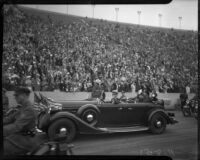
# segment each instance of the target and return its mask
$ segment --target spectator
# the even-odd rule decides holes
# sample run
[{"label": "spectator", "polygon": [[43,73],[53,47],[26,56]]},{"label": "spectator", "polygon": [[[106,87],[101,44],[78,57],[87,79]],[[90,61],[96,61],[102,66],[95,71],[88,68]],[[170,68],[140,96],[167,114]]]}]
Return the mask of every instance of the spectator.
[{"label": "spectator", "polygon": [[[198,80],[197,68],[198,64],[197,58],[198,54],[197,32],[189,31],[178,31],[167,29],[155,29],[147,27],[124,26],[107,23],[109,22],[94,22],[84,18],[79,21],[75,21],[67,24],[62,22],[56,22],[50,15],[45,19],[39,18],[38,16],[27,14],[28,11],[10,5],[5,7],[4,14],[3,58],[2,69],[8,75],[2,74],[8,79],[3,81],[3,85],[7,89],[12,91],[15,86],[26,85],[26,77],[31,75],[31,83],[34,90],[46,90],[59,88],[68,92],[75,91],[92,91],[95,79],[104,79],[104,83],[108,91],[119,90],[131,91],[130,81],[134,78],[136,93],[141,88],[144,81],[152,82],[148,86],[150,90],[158,88],[160,92],[166,91],[175,92],[179,92],[184,84],[189,81],[192,84],[196,84]],[[76,85],[82,83],[82,86]],[[16,78],[12,78],[15,74]]]}]

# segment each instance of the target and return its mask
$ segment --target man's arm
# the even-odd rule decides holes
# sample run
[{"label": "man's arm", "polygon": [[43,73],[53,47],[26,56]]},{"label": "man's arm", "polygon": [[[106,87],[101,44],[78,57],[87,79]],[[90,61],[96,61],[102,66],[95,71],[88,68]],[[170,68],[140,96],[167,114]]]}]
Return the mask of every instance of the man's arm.
[{"label": "man's arm", "polygon": [[9,135],[14,133],[21,132],[24,128],[26,126],[32,122],[33,121],[35,121],[35,114],[30,110],[24,110],[23,113],[20,114],[20,115],[15,122],[4,126],[3,129],[4,136],[9,136]]},{"label": "man's arm", "polygon": [[15,118],[15,116],[17,113],[18,112],[14,112],[8,116],[3,118],[3,125],[4,125],[14,122]]}]

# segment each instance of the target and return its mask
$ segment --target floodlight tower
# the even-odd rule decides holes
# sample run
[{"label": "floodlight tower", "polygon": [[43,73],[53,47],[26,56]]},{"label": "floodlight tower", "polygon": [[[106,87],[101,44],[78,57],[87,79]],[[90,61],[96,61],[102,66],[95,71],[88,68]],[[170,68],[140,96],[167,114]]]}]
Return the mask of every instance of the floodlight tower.
[{"label": "floodlight tower", "polygon": [[161,28],[162,22],[162,14],[158,14],[159,20],[159,25]]},{"label": "floodlight tower", "polygon": [[66,8],[66,13],[68,16],[69,9],[69,5],[67,3]]},{"label": "floodlight tower", "polygon": [[140,26],[140,19],[141,11],[137,11],[138,17],[138,23]]},{"label": "floodlight tower", "polygon": [[95,5],[92,5],[92,18],[94,18],[94,13]]},{"label": "floodlight tower", "polygon": [[116,14],[116,20],[118,23],[118,16],[119,8],[115,8]]},{"label": "floodlight tower", "polygon": [[178,17],[179,23],[179,29],[181,29],[181,25],[182,17],[180,16]]}]

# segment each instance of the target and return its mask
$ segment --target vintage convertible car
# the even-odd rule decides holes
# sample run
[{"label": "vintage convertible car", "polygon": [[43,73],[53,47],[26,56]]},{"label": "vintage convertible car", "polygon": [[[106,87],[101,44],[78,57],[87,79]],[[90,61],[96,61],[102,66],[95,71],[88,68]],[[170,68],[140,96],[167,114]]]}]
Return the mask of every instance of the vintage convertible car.
[{"label": "vintage convertible car", "polygon": [[125,102],[117,104],[113,104],[110,102],[102,102],[101,100],[97,99],[80,100],[80,101],[75,100],[73,101],[64,101],[56,102],[51,99],[47,98],[40,94],[40,99],[35,106],[42,108],[38,115],[38,128],[44,132],[46,132],[51,139],[57,138],[57,137],[65,135],[68,142],[72,141],[77,133],[84,134],[114,133],[117,132],[128,132],[149,130],[151,132],[155,134],[160,134],[164,132],[167,124],[172,124],[177,123],[174,117],[174,113],[167,113],[161,105],[154,103],[139,103]]}]

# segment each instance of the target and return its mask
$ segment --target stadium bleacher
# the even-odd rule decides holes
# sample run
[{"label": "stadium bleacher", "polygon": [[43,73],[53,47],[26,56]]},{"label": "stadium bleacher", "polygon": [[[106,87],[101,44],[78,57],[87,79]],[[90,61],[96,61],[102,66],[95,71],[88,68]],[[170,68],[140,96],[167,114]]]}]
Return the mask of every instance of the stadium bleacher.
[{"label": "stadium bleacher", "polygon": [[192,91],[196,90],[193,84],[197,84],[198,56],[198,33],[194,31],[189,31],[142,26],[111,22],[103,20],[93,19],[61,14],[45,11],[16,6],[4,6],[3,59],[2,67],[3,81],[3,86],[8,90],[13,90],[14,86],[22,85],[31,86],[34,90],[51,91],[58,88],[62,91],[90,91],[96,79],[100,79],[106,91],[110,91],[117,83],[119,91],[124,90],[128,92],[135,88],[137,90],[144,85],[150,86],[160,92],[182,92],[186,85],[190,85]]}]

